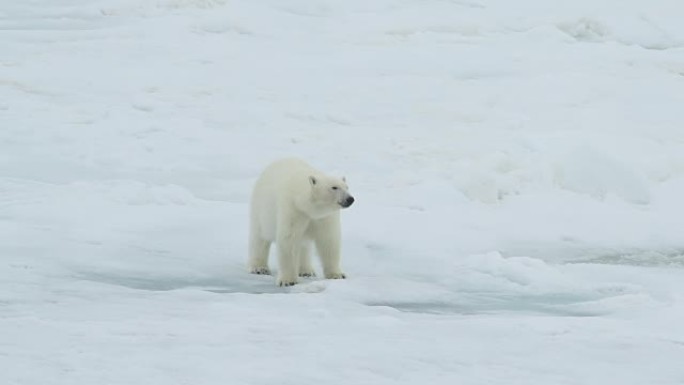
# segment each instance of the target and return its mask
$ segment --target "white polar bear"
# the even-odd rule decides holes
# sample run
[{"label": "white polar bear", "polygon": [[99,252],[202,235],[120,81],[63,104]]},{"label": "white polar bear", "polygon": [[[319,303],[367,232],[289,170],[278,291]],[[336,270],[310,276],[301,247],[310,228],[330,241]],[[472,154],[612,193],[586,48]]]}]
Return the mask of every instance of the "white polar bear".
[{"label": "white polar bear", "polygon": [[271,243],[277,242],[279,268],[277,282],[278,286],[290,286],[296,284],[298,276],[315,276],[310,259],[311,242],[315,244],[321,261],[325,278],[334,279],[346,278],[339,265],[341,244],[340,209],[349,207],[355,200],[349,193],[345,178],[337,178],[328,176],[313,168],[302,160],[289,158],[277,161],[268,166],[257,180],[252,194],[251,207],[248,263],[250,272],[254,274],[270,274],[268,260]]}]

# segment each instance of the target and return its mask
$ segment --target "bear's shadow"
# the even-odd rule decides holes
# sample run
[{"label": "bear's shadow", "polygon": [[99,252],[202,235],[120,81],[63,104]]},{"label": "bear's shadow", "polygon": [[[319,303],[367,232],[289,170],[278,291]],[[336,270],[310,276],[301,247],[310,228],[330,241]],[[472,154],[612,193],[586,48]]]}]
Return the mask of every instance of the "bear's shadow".
[{"label": "bear's shadow", "polygon": [[83,271],[75,274],[76,279],[120,286],[132,289],[150,291],[168,291],[188,289],[202,290],[217,293],[240,293],[255,294],[282,293],[282,288],[275,287],[273,276],[257,276],[245,274],[246,277],[236,276],[212,276],[190,277],[166,276],[153,276],[130,273],[120,273],[89,271]]}]

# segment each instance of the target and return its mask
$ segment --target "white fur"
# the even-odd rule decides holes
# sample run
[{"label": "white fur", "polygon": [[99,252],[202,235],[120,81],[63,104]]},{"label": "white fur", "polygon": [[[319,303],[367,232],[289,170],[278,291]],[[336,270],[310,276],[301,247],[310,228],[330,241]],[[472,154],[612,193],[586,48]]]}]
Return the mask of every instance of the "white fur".
[{"label": "white fur", "polygon": [[315,245],[319,255],[325,277],[334,279],[345,278],[345,274],[340,270],[340,210],[343,206],[348,207],[353,201],[344,178],[335,178],[324,174],[301,160],[289,158],[277,161],[268,166],[257,180],[252,194],[250,219],[249,258],[248,263],[250,272],[256,274],[270,274],[268,260],[271,243],[276,242],[279,268],[277,282],[278,286],[288,286],[296,284],[298,276],[315,276],[310,260],[311,244]]}]

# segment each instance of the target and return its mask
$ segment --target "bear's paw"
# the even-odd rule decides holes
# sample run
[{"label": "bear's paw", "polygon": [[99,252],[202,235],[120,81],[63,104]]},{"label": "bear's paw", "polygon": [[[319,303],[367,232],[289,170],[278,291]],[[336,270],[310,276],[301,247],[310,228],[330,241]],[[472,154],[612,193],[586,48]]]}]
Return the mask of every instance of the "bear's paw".
[{"label": "bear's paw", "polygon": [[327,273],[325,277],[325,278],[330,279],[346,279],[346,274],[342,272],[335,272],[331,273]]},{"label": "bear's paw", "polygon": [[250,273],[252,274],[263,275],[271,275],[270,269],[267,267],[254,267],[250,269]]}]

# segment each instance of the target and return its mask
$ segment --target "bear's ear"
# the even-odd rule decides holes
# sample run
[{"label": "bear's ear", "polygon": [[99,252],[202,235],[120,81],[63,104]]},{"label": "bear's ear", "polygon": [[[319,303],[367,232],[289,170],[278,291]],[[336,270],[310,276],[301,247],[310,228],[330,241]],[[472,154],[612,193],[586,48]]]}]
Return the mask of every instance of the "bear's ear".
[{"label": "bear's ear", "polygon": [[316,178],[313,176],[309,176],[309,179],[312,186],[316,184],[317,182]]},{"label": "bear's ear", "polygon": [[346,177],[344,176],[342,176],[341,180],[346,183]]}]

